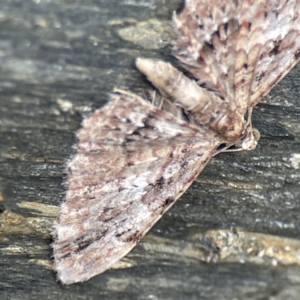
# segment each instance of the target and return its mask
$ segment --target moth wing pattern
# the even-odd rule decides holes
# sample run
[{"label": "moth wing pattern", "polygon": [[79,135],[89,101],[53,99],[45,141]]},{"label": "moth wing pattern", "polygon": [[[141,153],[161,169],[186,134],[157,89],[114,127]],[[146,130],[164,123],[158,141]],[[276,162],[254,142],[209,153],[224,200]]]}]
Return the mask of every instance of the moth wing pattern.
[{"label": "moth wing pattern", "polygon": [[[174,45],[175,54],[193,76],[195,81],[167,63],[146,59],[137,59],[137,66],[159,90],[163,96],[162,105],[167,111],[155,107],[136,95],[123,91],[116,91],[107,105],[84,120],[82,128],[78,131],[76,153],[67,165],[66,198],[61,207],[59,219],[54,234],[55,238],[54,247],[55,268],[61,281],[66,284],[84,281],[106,270],[129,252],[146,233],[186,190],[212,157],[217,153],[221,144],[238,149],[252,149],[256,146],[251,125],[251,110],[286,74],[300,59],[300,0],[215,0],[186,0],[184,10],[172,20],[179,36]],[[244,117],[248,110],[248,121]]]},{"label": "moth wing pattern", "polygon": [[103,108],[84,120],[83,125],[77,134],[78,142],[77,153],[68,164],[67,188],[66,199],[61,207],[59,219],[54,233],[55,239],[54,247],[55,268],[61,281],[66,284],[86,280],[104,271],[128,253],[145,234],[183,193],[199,174],[206,164],[216,152],[222,140],[212,131],[205,128],[199,128],[180,120],[169,113],[161,110],[135,95],[120,91],[113,94],[111,101]]},{"label": "moth wing pattern", "polygon": [[291,69],[300,60],[300,0],[268,0],[260,1],[252,0],[246,1],[242,0],[230,1],[219,0],[215,1],[205,0],[185,0],[186,4],[182,13],[174,18],[174,26],[178,34],[178,40],[173,44],[177,56],[199,82],[216,91],[231,103],[233,109],[238,109],[243,116],[248,108],[255,106]]}]

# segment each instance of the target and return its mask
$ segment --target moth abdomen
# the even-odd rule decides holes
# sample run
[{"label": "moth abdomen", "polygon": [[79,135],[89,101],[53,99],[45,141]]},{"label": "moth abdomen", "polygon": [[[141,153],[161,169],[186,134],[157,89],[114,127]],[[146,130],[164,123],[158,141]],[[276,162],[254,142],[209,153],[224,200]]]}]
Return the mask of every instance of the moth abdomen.
[{"label": "moth abdomen", "polygon": [[244,129],[244,118],[236,113],[236,111],[231,109],[229,101],[221,97],[212,91],[203,88],[197,85],[195,81],[190,79],[177,69],[172,66],[171,64],[160,61],[150,59],[138,58],[136,64],[139,70],[146,75],[148,79],[164,96],[169,97],[176,106],[184,109],[191,122],[200,125],[206,125],[225,138],[226,140],[231,141],[240,138]]}]

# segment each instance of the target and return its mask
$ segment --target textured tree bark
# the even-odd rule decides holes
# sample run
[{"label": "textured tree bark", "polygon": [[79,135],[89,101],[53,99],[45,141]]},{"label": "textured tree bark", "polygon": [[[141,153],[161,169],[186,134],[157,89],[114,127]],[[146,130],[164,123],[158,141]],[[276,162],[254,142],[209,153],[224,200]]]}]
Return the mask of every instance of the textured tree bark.
[{"label": "textured tree bark", "polygon": [[296,66],[278,86],[253,111],[253,124],[263,135],[255,151],[223,154],[214,158],[191,187],[130,254],[110,270],[84,283],[64,286],[57,282],[52,267],[51,230],[57,215],[57,207],[64,198],[63,177],[64,162],[72,155],[76,132],[83,117],[107,102],[109,93],[116,87],[142,93],[150,89],[150,85],[134,66],[134,58],[139,57],[159,58],[179,66],[171,56],[172,33],[168,22],[174,10],[182,7],[182,1],[175,0],[65,1],[2,0],[0,8],[0,252],[0,299],[7,299],[200,299],[259,299],[272,297],[276,299],[298,299],[300,276],[300,132],[299,117],[300,65]]}]

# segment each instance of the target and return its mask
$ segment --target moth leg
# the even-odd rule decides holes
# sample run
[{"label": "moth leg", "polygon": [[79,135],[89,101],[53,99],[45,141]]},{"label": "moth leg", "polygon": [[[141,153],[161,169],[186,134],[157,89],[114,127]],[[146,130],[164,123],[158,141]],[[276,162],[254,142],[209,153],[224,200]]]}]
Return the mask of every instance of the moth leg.
[{"label": "moth leg", "polygon": [[[162,110],[172,114],[174,116],[184,121],[189,121],[185,115],[182,108],[179,106],[178,106],[169,99],[167,97],[159,95],[155,89],[154,91],[150,92],[151,104],[156,107]],[[143,92],[144,96],[144,98],[148,98],[145,92]]]},{"label": "moth leg", "polygon": [[260,133],[258,129],[253,127],[252,122],[252,117],[253,107],[252,107],[248,109],[248,116],[246,125],[248,129],[248,126],[252,132],[253,135],[256,142],[258,142],[260,138]]},{"label": "moth leg", "polygon": [[[215,156],[221,153],[228,152],[238,152],[247,150],[249,149],[243,149],[242,146],[242,142],[240,139],[238,142],[232,143],[226,143],[221,149],[217,150],[217,152],[212,156]],[[222,147],[222,144],[221,145]]]},{"label": "moth leg", "polygon": [[242,150],[252,150],[256,148],[258,140],[260,139],[260,135],[259,131],[252,126],[252,117],[253,107],[250,107],[248,110],[248,116],[246,124],[246,128],[245,133],[241,139],[241,146]]},{"label": "moth leg", "polygon": [[251,128],[252,130],[252,119],[253,107],[250,107],[247,112],[247,121],[246,126]]},{"label": "moth leg", "polygon": [[160,109],[162,109],[163,102],[161,98],[162,97],[157,96],[157,94],[155,90],[150,92],[151,104],[156,107]]}]

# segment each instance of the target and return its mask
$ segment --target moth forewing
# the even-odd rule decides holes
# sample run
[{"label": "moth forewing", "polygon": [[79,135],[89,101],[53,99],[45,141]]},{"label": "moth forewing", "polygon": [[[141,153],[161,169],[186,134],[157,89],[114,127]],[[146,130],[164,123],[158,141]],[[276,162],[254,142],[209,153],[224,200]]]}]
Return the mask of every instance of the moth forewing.
[{"label": "moth forewing", "polygon": [[[228,1],[186,0],[184,10],[172,20],[179,37],[174,42],[174,53],[194,78],[189,78],[168,63],[146,59],[137,59],[137,66],[159,90],[161,94],[155,103],[167,111],[155,107],[138,96],[125,91],[118,91],[113,94],[109,103],[86,119],[77,134],[76,154],[68,163],[66,184],[67,192],[54,233],[54,257],[59,279],[66,284],[83,281],[104,271],[130,251],[140,239],[186,190],[213,156],[225,150],[252,150],[257,143],[251,122],[252,109],[261,99],[300,59],[300,0],[281,1],[273,0]],[[219,145],[225,146],[220,150]]]}]

